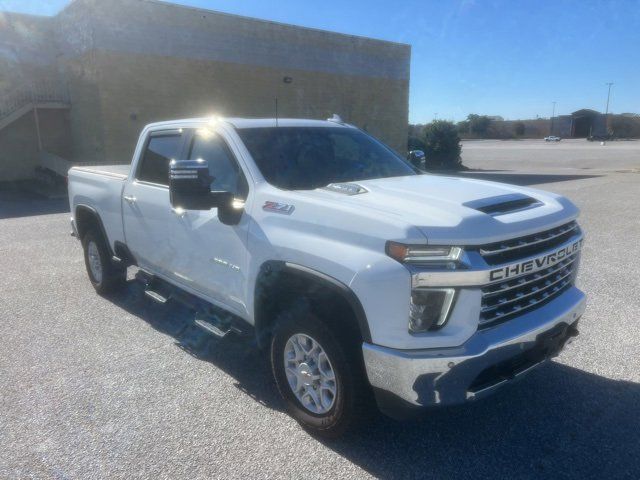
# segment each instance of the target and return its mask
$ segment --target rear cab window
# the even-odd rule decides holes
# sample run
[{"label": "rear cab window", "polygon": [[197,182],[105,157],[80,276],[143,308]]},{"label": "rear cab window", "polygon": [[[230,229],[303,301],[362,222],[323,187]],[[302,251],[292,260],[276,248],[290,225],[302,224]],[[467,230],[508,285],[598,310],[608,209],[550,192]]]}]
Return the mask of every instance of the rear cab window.
[{"label": "rear cab window", "polygon": [[182,132],[178,130],[168,131],[152,132],[148,139],[137,171],[136,180],[158,185],[168,186],[169,180],[169,164],[172,159],[179,159],[183,146],[183,137]]}]

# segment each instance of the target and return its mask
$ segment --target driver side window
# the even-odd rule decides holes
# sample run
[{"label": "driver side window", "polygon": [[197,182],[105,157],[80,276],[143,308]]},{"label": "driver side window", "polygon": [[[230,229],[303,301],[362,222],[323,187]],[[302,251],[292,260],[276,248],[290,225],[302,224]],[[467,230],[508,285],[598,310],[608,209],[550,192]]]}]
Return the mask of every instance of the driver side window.
[{"label": "driver side window", "polygon": [[234,193],[237,198],[245,199],[248,192],[248,188],[246,180],[239,166],[228,147],[218,135],[209,133],[204,134],[196,133],[193,138],[189,155],[189,159],[203,159],[207,161],[209,165],[209,172],[212,178],[211,191],[229,191]]}]

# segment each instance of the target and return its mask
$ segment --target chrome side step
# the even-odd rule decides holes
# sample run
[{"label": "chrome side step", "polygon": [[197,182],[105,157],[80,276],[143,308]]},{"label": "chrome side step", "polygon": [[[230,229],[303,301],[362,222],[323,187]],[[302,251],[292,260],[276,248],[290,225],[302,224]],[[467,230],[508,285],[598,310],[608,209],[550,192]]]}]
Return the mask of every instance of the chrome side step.
[{"label": "chrome side step", "polygon": [[223,338],[231,332],[241,336],[245,336],[253,332],[252,326],[245,326],[246,322],[235,315],[194,296],[168,283],[149,272],[139,269],[134,277],[143,284],[145,296],[160,304],[165,304],[170,300],[180,303],[195,312],[194,324],[206,332],[218,338]]},{"label": "chrome side step", "polygon": [[162,288],[163,283],[160,281],[153,275],[140,269],[135,276],[136,280],[140,281],[144,286],[144,295],[158,303],[165,304],[172,296],[170,290],[166,292],[167,288]]},{"label": "chrome side step", "polygon": [[199,318],[196,314],[196,318],[194,321],[195,325],[196,325],[207,332],[219,338],[223,338],[231,331],[227,329],[223,329],[208,321],[202,318]]},{"label": "chrome side step", "polygon": [[169,299],[169,297],[166,297],[159,293],[155,291],[150,289],[146,289],[144,292],[145,295],[158,303],[163,304],[165,304]]},{"label": "chrome side step", "polygon": [[230,333],[243,334],[242,330],[234,326],[230,320],[226,319],[221,319],[218,317],[213,315],[209,315],[203,312],[197,312],[195,316],[194,323],[199,327],[209,333],[219,338],[223,338]]}]

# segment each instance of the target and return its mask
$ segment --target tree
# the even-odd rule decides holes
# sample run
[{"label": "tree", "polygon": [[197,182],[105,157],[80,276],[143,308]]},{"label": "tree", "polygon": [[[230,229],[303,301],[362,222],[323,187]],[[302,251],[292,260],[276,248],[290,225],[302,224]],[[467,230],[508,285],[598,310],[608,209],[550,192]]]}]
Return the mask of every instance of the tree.
[{"label": "tree", "polygon": [[425,145],[423,141],[419,138],[415,136],[409,136],[408,141],[408,149],[409,151],[416,150],[420,150],[424,151],[425,149]]},{"label": "tree", "polygon": [[460,157],[461,151],[460,138],[456,126],[452,122],[441,120],[436,120],[425,127],[424,139],[426,162],[426,169],[458,169],[462,166]]},{"label": "tree", "polygon": [[515,123],[514,128],[514,132],[516,136],[520,136],[524,135],[525,131],[525,124],[521,121],[519,121]]},{"label": "tree", "polygon": [[456,126],[457,129],[460,134],[465,134],[469,133],[470,128],[470,124],[468,120],[464,120],[457,123]]},{"label": "tree", "polygon": [[491,119],[487,116],[474,114],[468,114],[467,120],[469,123],[469,129],[470,133],[475,134],[481,137],[486,136],[488,128],[491,123]]}]

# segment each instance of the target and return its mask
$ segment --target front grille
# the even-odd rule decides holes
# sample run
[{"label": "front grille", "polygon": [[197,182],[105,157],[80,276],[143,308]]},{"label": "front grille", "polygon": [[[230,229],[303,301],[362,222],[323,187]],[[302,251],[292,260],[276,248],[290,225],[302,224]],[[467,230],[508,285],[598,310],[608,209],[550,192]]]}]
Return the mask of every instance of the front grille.
[{"label": "front grille", "polygon": [[579,255],[573,255],[547,268],[510,280],[486,286],[482,290],[482,303],[479,323],[481,329],[505,321],[541,306],[547,303],[568,289],[574,284],[577,268]]},{"label": "front grille", "polygon": [[489,265],[495,265],[512,261],[535,255],[551,249],[556,246],[560,245],[580,231],[577,222],[573,221],[556,228],[535,234],[482,246],[478,250],[480,254]]}]

